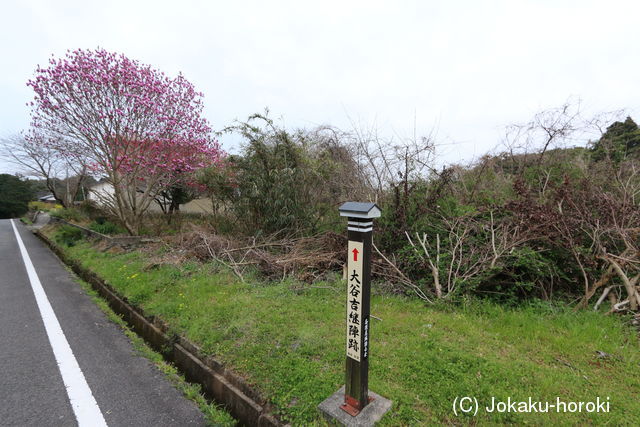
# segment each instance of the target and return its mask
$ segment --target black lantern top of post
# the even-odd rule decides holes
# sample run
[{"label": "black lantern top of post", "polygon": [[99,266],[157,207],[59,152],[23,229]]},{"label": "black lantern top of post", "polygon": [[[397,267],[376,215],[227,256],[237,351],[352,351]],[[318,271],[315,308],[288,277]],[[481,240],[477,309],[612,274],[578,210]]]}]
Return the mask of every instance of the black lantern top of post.
[{"label": "black lantern top of post", "polygon": [[381,216],[381,211],[379,207],[374,203],[364,202],[346,202],[339,207],[340,216],[355,218],[359,218],[368,219],[377,218]]}]

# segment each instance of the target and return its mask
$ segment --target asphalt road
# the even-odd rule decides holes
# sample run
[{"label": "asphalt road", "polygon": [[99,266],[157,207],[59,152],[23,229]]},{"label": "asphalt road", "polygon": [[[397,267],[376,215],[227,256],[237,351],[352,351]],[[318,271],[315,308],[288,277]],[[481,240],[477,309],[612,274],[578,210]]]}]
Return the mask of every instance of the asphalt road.
[{"label": "asphalt road", "polygon": [[[195,404],[182,396],[150,361],[138,355],[119,327],[108,320],[104,314],[90,299],[51,251],[18,221],[13,220],[36,273],[44,293],[40,295],[32,274],[31,278],[10,220],[0,220],[0,426],[44,426],[103,425],[100,414],[108,426],[161,426],[206,425],[204,417]],[[46,300],[53,311],[47,311]]]}]

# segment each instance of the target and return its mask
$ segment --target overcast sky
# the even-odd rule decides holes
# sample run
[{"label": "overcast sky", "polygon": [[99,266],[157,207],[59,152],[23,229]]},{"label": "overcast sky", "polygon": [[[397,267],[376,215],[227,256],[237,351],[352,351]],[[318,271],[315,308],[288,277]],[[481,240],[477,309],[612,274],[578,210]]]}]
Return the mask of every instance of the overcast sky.
[{"label": "overcast sky", "polygon": [[[368,127],[375,125],[382,135],[401,137],[413,136],[415,122],[418,136],[437,129],[436,138],[444,146],[439,154],[445,162],[468,161],[496,147],[508,123],[528,121],[538,110],[559,106],[569,98],[580,99],[586,113],[626,108],[633,117],[640,109],[639,3],[635,1],[348,1],[159,1],[57,1],[6,1],[1,3],[0,46],[0,137],[20,132],[29,125],[27,102],[33,96],[25,85],[38,64],[45,65],[50,55],[62,56],[67,49],[103,47],[149,64],[173,76],[181,71],[205,96],[205,114],[216,130],[269,106],[273,117],[282,117],[287,127],[311,127],[326,123],[349,129],[353,121]],[[224,149],[233,150],[238,140],[221,138]],[[0,159],[0,172],[11,169]]]}]

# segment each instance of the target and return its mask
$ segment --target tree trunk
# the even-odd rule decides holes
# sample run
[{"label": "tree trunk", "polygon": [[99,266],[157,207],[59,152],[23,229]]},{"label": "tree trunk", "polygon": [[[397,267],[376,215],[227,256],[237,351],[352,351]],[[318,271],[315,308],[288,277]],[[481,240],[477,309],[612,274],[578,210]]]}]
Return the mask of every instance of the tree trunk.
[{"label": "tree trunk", "polygon": [[629,278],[618,263],[612,259],[608,259],[622,281],[626,290],[628,295],[629,305],[631,310],[636,311],[640,302],[640,297],[637,292],[635,286],[637,281],[640,276],[637,276],[632,279]]},{"label": "tree trunk", "polygon": [[172,223],[173,216],[179,212],[179,203],[174,199],[172,199],[168,210],[168,214],[167,223],[170,224]]}]

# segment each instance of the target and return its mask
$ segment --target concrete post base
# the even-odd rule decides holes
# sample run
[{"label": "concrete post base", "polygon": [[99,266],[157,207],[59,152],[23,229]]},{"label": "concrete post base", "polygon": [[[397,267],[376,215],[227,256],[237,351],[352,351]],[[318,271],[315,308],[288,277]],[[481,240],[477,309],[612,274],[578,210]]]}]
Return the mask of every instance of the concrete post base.
[{"label": "concrete post base", "polygon": [[338,425],[350,427],[365,427],[374,426],[392,406],[392,401],[385,398],[373,392],[369,391],[369,397],[374,399],[357,415],[352,416],[345,412],[340,407],[344,402],[345,387],[343,385],[340,389],[320,404],[318,408],[326,420],[332,425]]}]

